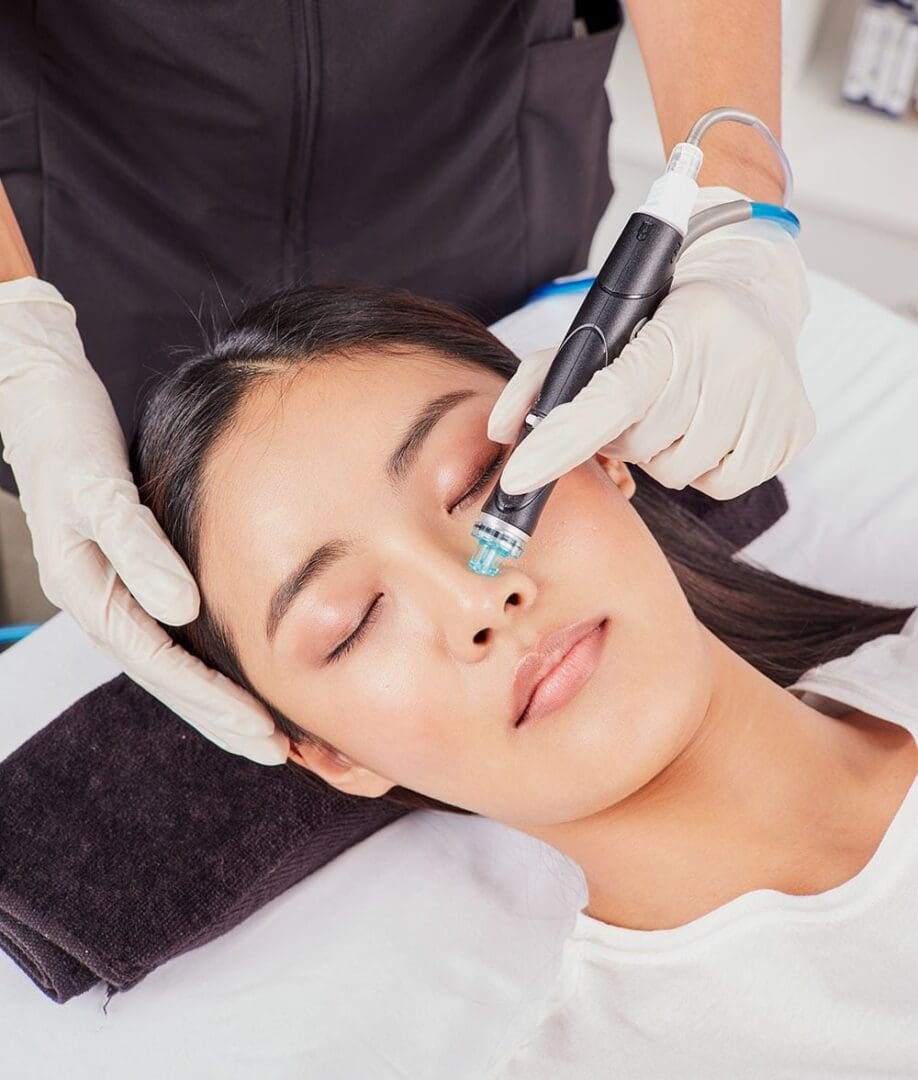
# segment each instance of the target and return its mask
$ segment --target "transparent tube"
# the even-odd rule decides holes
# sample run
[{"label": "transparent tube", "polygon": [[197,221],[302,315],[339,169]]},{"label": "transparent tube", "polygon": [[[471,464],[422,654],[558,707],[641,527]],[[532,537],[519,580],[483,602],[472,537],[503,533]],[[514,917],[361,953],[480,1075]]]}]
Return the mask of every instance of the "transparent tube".
[{"label": "transparent tube", "polygon": [[780,144],[766,124],[752,113],[729,107],[720,107],[707,112],[695,123],[684,142],[697,146],[706,131],[715,124],[724,121],[734,121],[753,127],[772,147],[780,162],[784,178],[783,204],[787,205],[791,200],[793,192],[793,175],[789,160]]}]

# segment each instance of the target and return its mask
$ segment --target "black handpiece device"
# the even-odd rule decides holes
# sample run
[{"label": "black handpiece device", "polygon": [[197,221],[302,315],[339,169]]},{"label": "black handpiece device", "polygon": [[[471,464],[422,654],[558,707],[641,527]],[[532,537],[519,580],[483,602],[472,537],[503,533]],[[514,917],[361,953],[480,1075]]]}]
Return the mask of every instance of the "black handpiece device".
[{"label": "black handpiece device", "polygon": [[[632,214],[585,298],[543,382],[539,395],[530,410],[515,445],[519,445],[556,405],[571,401],[599,370],[613,363],[619,353],[650,317],[670,290],[674,270],[684,238],[681,232],[667,222],[642,212]],[[468,565],[475,572],[489,577],[498,574],[502,559],[521,556],[557,479],[529,493],[511,495],[501,489],[499,479],[471,531],[479,546]]]}]

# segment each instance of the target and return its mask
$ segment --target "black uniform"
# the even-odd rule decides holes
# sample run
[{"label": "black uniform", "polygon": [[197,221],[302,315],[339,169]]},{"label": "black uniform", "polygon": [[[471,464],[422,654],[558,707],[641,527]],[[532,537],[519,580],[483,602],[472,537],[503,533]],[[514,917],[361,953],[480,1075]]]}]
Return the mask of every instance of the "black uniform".
[{"label": "black uniform", "polygon": [[[138,390],[153,373],[170,369],[169,346],[201,342],[196,317],[256,295],[284,283],[347,280],[401,287],[456,304],[489,323],[519,306],[536,286],[585,267],[595,227],[612,194],[608,165],[609,108],[604,84],[623,16],[617,0],[387,0],[0,0],[0,174],[41,277],[53,282],[74,305],[88,356],[105,383],[129,437]],[[725,506],[687,488],[673,495],[699,512]],[[8,465],[1,465],[0,485],[15,491]],[[590,33],[574,35],[574,16],[582,17]]]}]

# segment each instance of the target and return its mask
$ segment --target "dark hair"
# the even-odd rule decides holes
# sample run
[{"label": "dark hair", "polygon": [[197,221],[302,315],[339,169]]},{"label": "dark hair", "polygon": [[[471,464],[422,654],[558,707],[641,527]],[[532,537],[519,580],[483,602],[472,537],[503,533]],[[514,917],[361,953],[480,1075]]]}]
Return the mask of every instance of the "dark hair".
[{"label": "dark hair", "polygon": [[[131,467],[143,502],[148,505],[193,574],[198,576],[202,470],[209,451],[231,424],[246,395],[261,382],[294,373],[310,361],[342,359],[355,350],[397,351],[402,346],[424,347],[468,366],[485,367],[509,380],[519,361],[480,321],[453,307],[400,290],[341,284],[288,288],[244,309],[230,325],[156,384],[144,405],[130,450]],[[734,557],[731,544],[675,502],[639,468],[632,503],[666,556],[697,618],[717,637],[768,678],[785,688],[811,667],[851,652],[865,641],[900,630],[914,609],[883,607],[809,588]],[[180,645],[246,689],[268,709],[279,729],[296,743],[336,748],[293,722],[251,684],[241,666],[229,629],[218,621],[203,595],[198,618],[183,627],[165,627]],[[473,813],[405,788],[395,787],[381,798],[409,807]],[[290,761],[284,766],[302,778],[302,768]]]}]

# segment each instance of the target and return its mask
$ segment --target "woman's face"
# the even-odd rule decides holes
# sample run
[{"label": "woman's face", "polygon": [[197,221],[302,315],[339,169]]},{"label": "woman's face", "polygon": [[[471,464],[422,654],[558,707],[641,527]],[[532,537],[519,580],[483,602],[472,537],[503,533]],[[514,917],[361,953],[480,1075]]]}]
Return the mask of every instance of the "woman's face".
[{"label": "woman's face", "polygon": [[[564,823],[596,813],[640,788],[672,760],[696,728],[711,695],[711,677],[700,628],[661,550],[629,502],[634,483],[625,465],[596,456],[558,480],[521,561],[508,560],[495,578],[480,577],[466,567],[476,544],[469,533],[494,480],[461,506],[456,506],[499,452],[510,449],[486,438],[488,416],[505,382],[501,377],[411,346],[398,355],[383,353],[304,366],[293,378],[275,378],[252,392],[206,462],[199,581],[210,606],[231,632],[242,666],[255,687],[288,717],[338,748],[343,760],[307,744],[291,750],[293,759],[347,793],[378,797],[397,784],[517,827]],[[517,663],[544,635],[573,622],[609,617],[598,667],[576,696],[557,711],[516,729],[512,687]],[[403,465],[398,483],[387,472],[387,463],[411,422],[432,398],[468,391],[471,395],[446,412]],[[290,580],[316,549],[337,539],[350,546],[342,558],[324,561],[303,588]],[[332,659],[374,604],[361,639]]]}]

